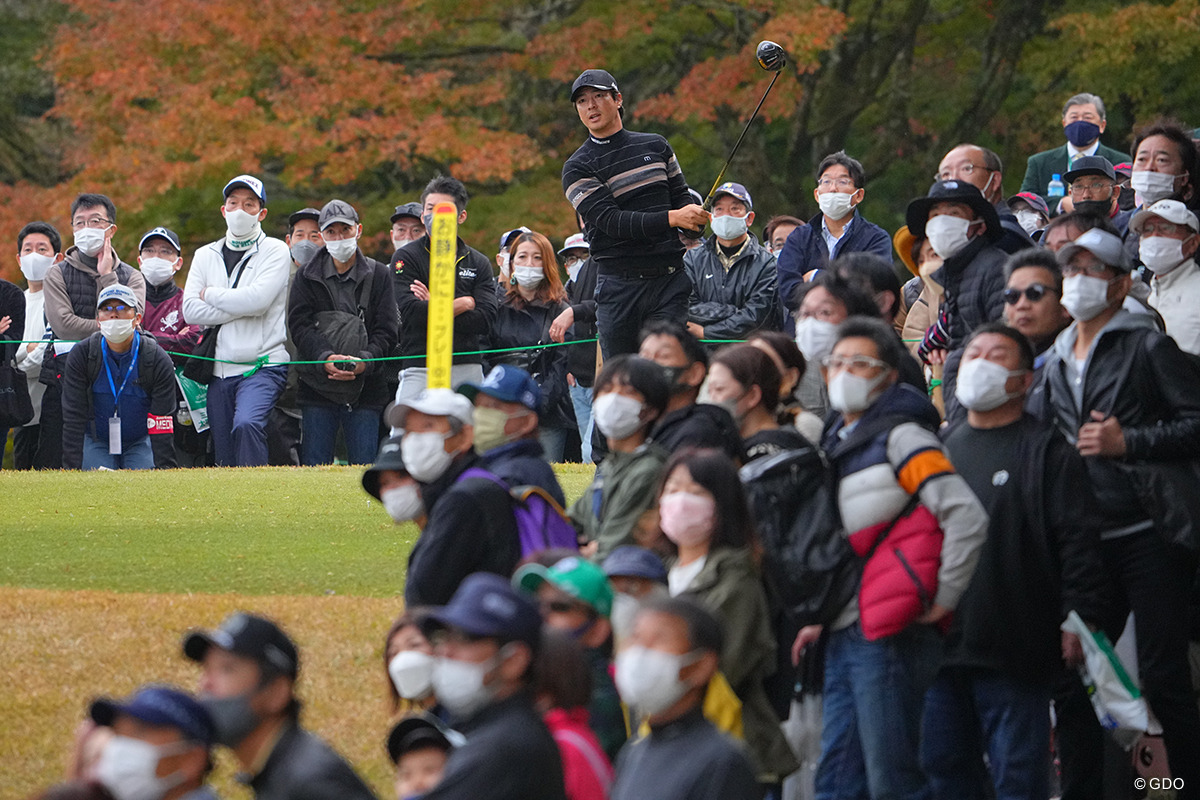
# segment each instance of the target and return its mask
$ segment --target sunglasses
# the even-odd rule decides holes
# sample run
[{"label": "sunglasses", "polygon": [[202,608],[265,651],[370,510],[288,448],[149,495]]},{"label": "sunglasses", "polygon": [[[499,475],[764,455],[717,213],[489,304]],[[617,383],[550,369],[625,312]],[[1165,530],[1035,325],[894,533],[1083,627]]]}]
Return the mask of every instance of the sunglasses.
[{"label": "sunglasses", "polygon": [[1020,300],[1022,295],[1031,302],[1037,303],[1044,298],[1047,293],[1052,293],[1057,294],[1056,290],[1041,284],[1035,284],[1030,285],[1023,290],[1011,288],[1003,290],[1002,296],[1005,303],[1009,305],[1016,305]]}]

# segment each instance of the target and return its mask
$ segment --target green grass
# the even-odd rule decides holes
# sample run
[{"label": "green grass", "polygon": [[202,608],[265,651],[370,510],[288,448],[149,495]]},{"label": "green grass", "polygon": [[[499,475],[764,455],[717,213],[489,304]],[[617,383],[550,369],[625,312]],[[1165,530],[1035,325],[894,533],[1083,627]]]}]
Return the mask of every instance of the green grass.
[{"label": "green grass", "polygon": [[[0,585],[34,588],[107,590],[123,592],[234,593],[254,595],[351,595],[381,597],[402,594],[407,555],[418,534],[415,525],[394,526],[379,505],[361,489],[359,467],[183,470],[135,472],[2,473],[6,508],[0,534]],[[594,470],[578,464],[555,467],[569,501],[583,492]]]}]

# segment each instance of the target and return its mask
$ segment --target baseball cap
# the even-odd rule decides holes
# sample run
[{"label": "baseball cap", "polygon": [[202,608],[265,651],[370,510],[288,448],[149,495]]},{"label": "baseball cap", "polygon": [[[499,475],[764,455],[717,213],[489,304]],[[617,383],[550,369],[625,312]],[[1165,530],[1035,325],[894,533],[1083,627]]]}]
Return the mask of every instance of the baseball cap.
[{"label": "baseball cap", "polygon": [[619,91],[615,78],[607,71],[602,69],[587,69],[576,78],[571,87],[571,98],[573,102],[580,89],[588,87],[608,91]]},{"label": "baseball cap", "polygon": [[1014,201],[1019,200],[1024,202],[1031,206],[1033,210],[1041,214],[1048,220],[1051,216],[1049,208],[1045,200],[1040,196],[1032,192],[1020,192],[1010,197],[1008,201],[1010,208]]},{"label": "baseball cap", "polygon": [[602,568],[607,577],[635,577],[649,579],[666,585],[668,578],[668,574],[665,566],[660,558],[650,550],[632,545],[624,545],[614,549],[603,562]]},{"label": "baseball cap", "polygon": [[562,256],[567,252],[573,249],[585,249],[590,251],[590,246],[583,233],[577,233],[570,236],[566,239],[562,248],[558,251],[557,255]]},{"label": "baseball cap", "polygon": [[541,585],[548,583],[576,600],[590,607],[603,617],[608,617],[611,613],[613,602],[613,590],[604,571],[598,566],[580,557],[571,556],[562,559],[549,568],[537,563],[531,563],[522,567],[514,574],[513,584],[526,593],[535,594]]},{"label": "baseball cap", "polygon": [[696,190],[689,187],[687,191],[689,195],[696,205],[703,205],[705,199]]},{"label": "baseball cap", "polygon": [[297,222],[303,219],[309,219],[315,222],[319,222],[320,215],[320,211],[313,207],[306,207],[291,214],[288,218],[288,223],[290,227],[294,227]]},{"label": "baseball cap", "polygon": [[318,225],[319,229],[323,231],[333,224],[341,222],[353,227],[359,224],[359,216],[353,207],[344,201],[337,199],[332,199],[321,210]]},{"label": "baseball cap", "polygon": [[214,741],[214,726],[208,711],[188,693],[170,686],[150,685],[141,688],[124,700],[98,698],[90,705],[89,714],[95,723],[110,728],[119,716],[126,716],[154,726],[176,728],[188,740],[211,746]]},{"label": "baseball cap", "polygon": [[1132,164],[1129,162],[1122,162],[1113,166],[1114,172],[1123,177],[1127,178],[1131,177],[1132,171]]},{"label": "baseball cap", "polygon": [[1120,238],[1097,227],[1085,232],[1073,241],[1061,248],[1057,254],[1058,263],[1066,265],[1076,253],[1086,250],[1094,255],[1104,264],[1122,272],[1130,272],[1130,265],[1126,259]]},{"label": "baseball cap", "polygon": [[541,403],[541,389],[528,372],[518,367],[499,365],[492,368],[481,383],[470,382],[462,384],[457,391],[473,403],[477,395],[481,393],[503,402],[518,403],[535,412],[539,411]]},{"label": "baseball cap", "polygon": [[401,454],[401,435],[395,435],[384,440],[380,447],[375,463],[365,471],[362,477],[362,484],[365,491],[376,499],[380,499],[380,474],[384,471],[408,473]]},{"label": "baseball cap", "polygon": [[242,612],[236,612],[225,619],[217,629],[212,631],[197,630],[186,635],[183,641],[183,652],[187,658],[199,662],[203,660],[209,648],[214,646],[231,653],[250,659],[295,679],[299,670],[299,658],[297,649],[291,639],[273,622],[263,617]]},{"label": "baseball cap", "polygon": [[414,202],[409,202],[395,207],[395,213],[390,217],[390,222],[395,223],[399,218],[407,216],[421,220],[423,215],[423,209],[420,203]]},{"label": "baseball cap", "polygon": [[511,241],[522,233],[528,233],[532,232],[528,227],[520,226],[520,227],[504,232],[500,237],[499,249],[503,250],[511,245]]},{"label": "baseball cap", "polygon": [[139,251],[144,248],[147,241],[155,237],[159,237],[167,240],[177,252],[181,252],[181,245],[178,236],[171,230],[161,226],[155,228],[143,235],[138,246]]},{"label": "baseball cap", "polygon": [[1140,235],[1143,225],[1150,216],[1157,216],[1169,222],[1180,225],[1186,225],[1194,231],[1200,232],[1200,222],[1195,214],[1179,201],[1178,200],[1160,200],[1134,214],[1130,220],[1129,229]]},{"label": "baseball cap", "polygon": [[130,287],[123,284],[115,284],[102,289],[97,298],[96,308],[100,308],[101,305],[110,300],[119,300],[132,307],[136,308],[140,308],[136,294]]},{"label": "baseball cap", "polygon": [[262,181],[255,177],[247,174],[243,174],[236,177],[227,183],[223,190],[223,196],[227,198],[234,189],[240,188],[244,188],[248,189],[258,197],[262,204],[266,204],[265,190]]},{"label": "baseball cap", "polygon": [[385,415],[387,423],[394,427],[403,428],[408,412],[412,410],[435,416],[447,416],[457,419],[465,425],[473,425],[473,406],[470,400],[453,390],[444,388],[430,389],[423,389],[416,397],[400,401],[390,406]]},{"label": "baseball cap", "polygon": [[998,214],[994,206],[984,198],[979,189],[973,185],[961,180],[936,181],[930,188],[926,196],[912,200],[906,210],[906,224],[913,236],[925,237],[925,226],[931,209],[938,203],[947,202],[961,203],[968,206],[986,222],[986,236],[994,241],[1004,236]]},{"label": "baseball cap", "polygon": [[1071,166],[1070,170],[1062,176],[1067,183],[1073,183],[1077,178],[1087,175],[1098,175],[1106,177],[1116,182],[1116,175],[1113,166],[1104,156],[1083,156],[1076,159]]},{"label": "baseball cap", "polygon": [[715,203],[716,197],[725,194],[732,196],[739,200],[746,205],[747,210],[752,210],[753,206],[750,194],[742,184],[731,182],[725,182],[718,187],[714,193],[713,198]]},{"label": "baseball cap", "polygon": [[401,720],[393,727],[388,736],[386,745],[389,756],[395,765],[401,757],[410,752],[427,747],[436,747],[446,751],[465,744],[466,739],[461,733],[445,727],[437,718],[430,714],[422,713]]},{"label": "baseball cap", "polygon": [[538,609],[531,599],[515,589],[506,578],[492,573],[476,572],[463,580],[447,605],[434,608],[422,623],[422,629],[428,634],[439,629],[454,628],[471,636],[493,638],[509,641],[523,641],[536,649],[539,642],[542,620]]}]

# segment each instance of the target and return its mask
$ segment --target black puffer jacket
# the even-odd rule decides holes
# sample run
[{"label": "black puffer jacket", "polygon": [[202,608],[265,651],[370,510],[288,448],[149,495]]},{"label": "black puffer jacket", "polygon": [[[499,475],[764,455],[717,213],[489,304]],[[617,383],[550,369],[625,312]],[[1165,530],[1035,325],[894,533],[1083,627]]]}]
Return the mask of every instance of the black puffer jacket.
[{"label": "black puffer jacket", "polygon": [[718,243],[714,235],[705,244],[686,253],[683,261],[693,286],[689,303],[688,320],[705,328],[705,339],[743,339],[759,330],[779,330],[783,324],[778,292],[776,258],[751,235],[729,270],[725,270],[717,251]]},{"label": "black puffer jacket", "polygon": [[567,351],[570,345],[547,347],[552,341],[548,332],[554,319],[568,307],[565,301],[523,303],[517,295],[507,294],[501,302],[491,335],[489,349],[520,348],[532,348],[505,353],[493,353],[486,356],[487,368],[500,364],[519,367],[530,373],[541,388],[543,394],[540,423],[544,427],[575,427],[574,413],[566,380],[567,368]]},{"label": "black puffer jacket", "polygon": [[572,337],[578,344],[566,346],[568,370],[581,387],[591,388],[594,383],[597,346],[593,340],[597,338],[595,287],[597,275],[596,262],[590,257],[583,262],[575,279],[567,283],[568,300],[574,312],[574,323],[572,327]]}]

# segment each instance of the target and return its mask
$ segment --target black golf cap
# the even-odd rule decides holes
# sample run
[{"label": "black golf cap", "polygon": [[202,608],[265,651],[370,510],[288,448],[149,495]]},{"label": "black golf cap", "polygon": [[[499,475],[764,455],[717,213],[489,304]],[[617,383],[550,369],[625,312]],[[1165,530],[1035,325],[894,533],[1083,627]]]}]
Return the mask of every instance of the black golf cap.
[{"label": "black golf cap", "polygon": [[619,91],[615,78],[606,70],[598,69],[588,69],[581,73],[574,81],[571,88],[571,100],[574,101],[576,96],[581,89],[589,87],[605,91]]},{"label": "black golf cap", "polygon": [[401,443],[402,435],[395,435],[384,440],[380,447],[375,463],[364,472],[362,479],[362,484],[365,491],[376,499],[380,500],[380,473],[386,471],[407,472],[401,453]]},{"label": "black golf cap", "polygon": [[264,666],[295,679],[299,671],[299,658],[297,648],[290,638],[271,620],[243,612],[236,612],[224,620],[215,631],[194,631],[185,636],[183,643],[183,651],[186,657],[200,663],[210,648],[214,646],[233,654],[253,660]]},{"label": "black golf cap", "polygon": [[406,216],[421,220],[423,213],[423,209],[420,203],[414,202],[410,202],[395,207],[395,213],[390,217],[390,222],[394,223],[401,218]]},{"label": "black golf cap", "polygon": [[148,240],[157,237],[166,240],[176,251],[181,253],[181,246],[179,238],[172,230],[160,226],[144,234],[139,243],[138,249],[139,251],[144,248]]},{"label": "black golf cap", "polygon": [[355,209],[348,203],[339,199],[332,199],[321,209],[318,224],[320,231],[324,232],[327,228],[336,223],[343,223],[352,227],[359,225],[359,217]]},{"label": "black golf cap", "polygon": [[925,237],[925,227],[931,208],[939,203],[960,203],[968,206],[981,218],[986,222],[986,236],[993,241],[1000,239],[1003,234],[998,214],[993,205],[985,199],[979,189],[973,185],[960,180],[936,181],[930,188],[926,196],[912,200],[907,207],[906,222],[909,230],[915,237]]},{"label": "black golf cap", "polygon": [[291,214],[288,218],[289,227],[294,227],[297,222],[303,219],[310,219],[315,222],[318,222],[320,217],[320,211],[312,207],[307,207]]},{"label": "black golf cap", "polygon": [[447,751],[466,742],[459,732],[444,728],[436,718],[431,715],[423,713],[400,720],[389,733],[386,745],[390,760],[396,765],[405,754],[418,750],[431,747]]},{"label": "black golf cap", "polygon": [[1063,175],[1063,179],[1069,184],[1073,182],[1080,177],[1087,175],[1096,175],[1106,177],[1115,183],[1117,179],[1114,167],[1105,157],[1098,156],[1084,156],[1076,159],[1068,172]]}]

